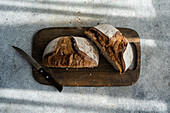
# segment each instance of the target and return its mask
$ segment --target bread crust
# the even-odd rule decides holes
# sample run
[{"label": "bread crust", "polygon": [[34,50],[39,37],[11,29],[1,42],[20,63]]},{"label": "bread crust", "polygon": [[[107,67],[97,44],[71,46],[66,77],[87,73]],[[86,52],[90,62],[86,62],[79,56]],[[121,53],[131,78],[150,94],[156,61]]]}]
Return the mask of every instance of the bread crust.
[{"label": "bread crust", "polygon": [[89,67],[87,68],[97,67],[99,63],[99,54],[97,49],[92,42],[89,41],[89,40],[82,37],[66,36],[62,36],[64,37],[59,37],[51,41],[46,47],[44,51],[43,58],[43,65],[49,67],[59,67],[66,68],[64,67],[74,68],[78,68]]},{"label": "bread crust", "polygon": [[120,71],[120,73],[124,73],[128,68],[132,62],[133,58],[132,48],[131,47],[128,41],[122,34],[119,30],[112,26],[107,24],[104,24],[100,25],[93,27],[88,30],[84,32],[96,45],[100,50],[101,52],[105,57],[111,64],[115,69]]}]

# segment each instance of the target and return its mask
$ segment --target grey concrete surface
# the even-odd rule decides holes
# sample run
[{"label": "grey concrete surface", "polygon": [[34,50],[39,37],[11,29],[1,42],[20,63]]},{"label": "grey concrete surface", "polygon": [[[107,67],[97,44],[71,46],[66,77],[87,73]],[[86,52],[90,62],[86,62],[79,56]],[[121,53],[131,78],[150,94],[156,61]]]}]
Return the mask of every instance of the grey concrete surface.
[{"label": "grey concrete surface", "polygon": [[[125,113],[131,112],[132,113],[166,113],[170,112],[170,0],[90,0],[62,0],[64,1],[56,0],[1,0],[0,3],[0,113],[77,113],[112,113],[116,112]],[[65,87],[62,93],[57,92],[53,87],[42,85],[36,82],[32,76],[32,70],[30,64],[10,46],[14,45],[22,48],[30,54],[31,54],[32,39],[33,34],[42,28],[58,26],[93,26],[99,23],[107,23],[117,27],[131,28],[135,30],[139,33],[141,44],[141,68],[140,77],[138,81],[135,85],[127,87]]]}]

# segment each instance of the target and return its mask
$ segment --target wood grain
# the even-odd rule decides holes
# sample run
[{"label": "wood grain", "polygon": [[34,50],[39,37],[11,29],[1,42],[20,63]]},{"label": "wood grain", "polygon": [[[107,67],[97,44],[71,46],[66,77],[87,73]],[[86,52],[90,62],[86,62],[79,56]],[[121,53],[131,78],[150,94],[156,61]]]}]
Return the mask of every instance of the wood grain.
[{"label": "wood grain", "polygon": [[[135,44],[137,51],[137,55],[136,68],[133,70],[127,70],[124,74],[120,75],[119,72],[114,69],[103,56],[101,53],[100,56],[99,67],[93,68],[83,68],[79,69],[71,68],[68,69],[64,68],[49,68],[45,67],[51,74],[55,79],[57,81],[64,86],[109,86],[107,87],[116,86],[127,86],[132,85],[137,82],[140,72],[140,63],[141,57],[140,52],[141,54],[140,45],[140,41],[139,36],[137,32],[131,29],[125,28],[116,28],[119,29],[128,40],[130,42]],[[78,36],[82,36],[86,38],[88,38],[84,35],[84,31],[88,29],[90,27],[57,27],[53,28],[46,28],[41,30],[36,33],[35,34],[33,38],[32,51],[32,57],[36,60],[41,64],[42,62],[42,58],[43,52],[46,46],[49,42],[57,37],[62,36],[69,35]],[[33,75],[36,81],[40,82],[38,83],[49,85],[49,84],[33,67]]]}]

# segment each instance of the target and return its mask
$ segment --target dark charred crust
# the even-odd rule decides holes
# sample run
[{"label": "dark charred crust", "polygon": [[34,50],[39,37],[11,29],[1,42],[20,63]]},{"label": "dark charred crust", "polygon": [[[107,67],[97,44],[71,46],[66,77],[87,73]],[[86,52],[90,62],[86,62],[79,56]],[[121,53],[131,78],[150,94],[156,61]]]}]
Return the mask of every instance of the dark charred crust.
[{"label": "dark charred crust", "polygon": [[72,37],[71,36],[72,46],[73,50],[77,53],[78,53],[79,49],[77,46],[76,40]]}]

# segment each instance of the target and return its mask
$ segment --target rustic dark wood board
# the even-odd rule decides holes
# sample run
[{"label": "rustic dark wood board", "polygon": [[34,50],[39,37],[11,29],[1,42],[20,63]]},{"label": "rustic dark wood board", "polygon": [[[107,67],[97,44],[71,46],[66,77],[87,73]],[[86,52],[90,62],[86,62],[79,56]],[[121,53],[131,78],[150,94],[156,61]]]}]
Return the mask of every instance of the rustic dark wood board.
[{"label": "rustic dark wood board", "polygon": [[[133,42],[135,45],[137,50],[137,54],[136,67],[134,70],[127,70],[124,74],[120,75],[118,71],[114,70],[114,69],[106,59],[100,53],[100,60],[99,67],[93,68],[80,68],[82,69],[69,68],[68,70],[65,68],[48,68],[52,73],[52,75],[55,79],[57,81],[64,86],[115,86],[128,86],[133,84],[136,83],[139,77],[140,71],[140,62],[141,58],[140,53],[141,53],[140,46],[140,41],[139,36],[137,32],[131,29],[125,28],[118,28],[128,40],[129,42]],[[49,42],[57,37],[62,36],[69,35],[78,36],[82,36],[86,38],[88,38],[83,34],[84,30],[88,30],[88,27],[57,27],[53,28],[46,28],[41,30],[36,33],[35,34],[33,38],[32,53],[33,58],[39,62],[41,65],[42,61],[42,58],[43,52],[46,46]],[[49,84],[33,67],[33,75],[34,77],[39,83],[49,85]]]}]

